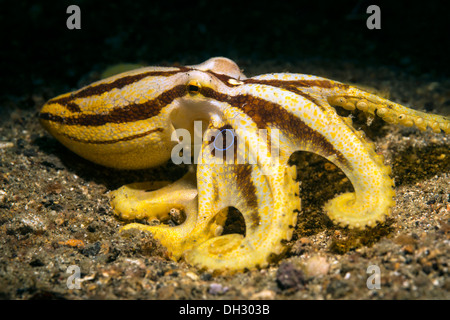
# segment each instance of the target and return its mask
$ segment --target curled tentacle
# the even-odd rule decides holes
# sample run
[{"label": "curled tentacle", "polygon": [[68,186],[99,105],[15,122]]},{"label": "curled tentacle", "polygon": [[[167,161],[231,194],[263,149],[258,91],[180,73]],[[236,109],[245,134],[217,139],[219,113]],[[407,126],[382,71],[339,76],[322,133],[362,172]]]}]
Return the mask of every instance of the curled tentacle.
[{"label": "curled tentacle", "polygon": [[[223,188],[229,192],[222,192],[203,200],[210,205],[203,207],[207,212],[223,206],[233,206],[240,210],[246,222],[246,235],[230,234],[212,238],[186,252],[185,257],[187,262],[200,268],[219,271],[241,271],[246,269],[261,268],[278,259],[284,254],[287,248],[284,242],[291,239],[297,219],[297,214],[296,210],[300,210],[300,199],[297,194],[299,187],[296,177],[296,166],[282,165],[272,169],[270,175],[266,175],[255,165],[232,165],[221,168],[218,174],[213,175],[213,180],[219,190]],[[231,174],[236,175],[236,182],[226,178]],[[202,228],[201,218],[204,214],[200,211],[200,222],[196,228]],[[246,194],[253,190],[257,194]],[[251,200],[256,198],[256,203]],[[251,186],[255,186],[254,190]]]}]

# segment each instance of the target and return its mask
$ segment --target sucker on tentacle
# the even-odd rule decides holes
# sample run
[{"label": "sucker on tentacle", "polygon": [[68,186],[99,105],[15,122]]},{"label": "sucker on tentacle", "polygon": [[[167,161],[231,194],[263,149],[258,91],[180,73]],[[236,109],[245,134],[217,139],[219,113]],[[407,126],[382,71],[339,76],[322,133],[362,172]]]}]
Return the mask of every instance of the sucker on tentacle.
[{"label": "sucker on tentacle", "polygon": [[[337,225],[360,229],[385,221],[394,206],[394,187],[390,167],[386,166],[382,156],[376,154],[374,144],[366,140],[364,133],[353,128],[351,119],[339,116],[334,107],[352,110],[358,109],[372,116],[378,116],[387,122],[425,129],[429,127],[435,132],[450,133],[450,118],[413,110],[346,84],[319,77],[301,74],[275,73],[247,78],[233,61],[225,58],[213,58],[199,65],[176,67],[149,67],[133,70],[99,81],[77,91],[59,96],[47,102],[40,112],[40,122],[49,132],[75,153],[98,164],[121,169],[141,169],[160,165],[171,159],[176,163],[194,161],[195,167],[175,183],[157,182],[128,184],[111,193],[111,205],[115,214],[126,220],[144,219],[175,220],[176,226],[129,223],[122,230],[134,228],[150,232],[167,248],[171,257],[176,260],[183,258],[192,265],[210,270],[233,271],[264,267],[283,256],[286,249],[285,242],[291,239],[300,208],[299,183],[296,179],[296,167],[287,165],[292,153],[301,150],[315,153],[332,162],[344,172],[354,187],[354,191],[339,195],[325,204],[324,210]],[[245,220],[245,234],[222,234],[230,206],[239,210]]]}]

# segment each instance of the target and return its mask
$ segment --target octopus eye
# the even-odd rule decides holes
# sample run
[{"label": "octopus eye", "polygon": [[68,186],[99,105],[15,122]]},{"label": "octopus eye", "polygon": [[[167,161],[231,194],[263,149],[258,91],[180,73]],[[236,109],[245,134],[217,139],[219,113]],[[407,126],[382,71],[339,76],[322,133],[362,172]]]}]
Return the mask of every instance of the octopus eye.
[{"label": "octopus eye", "polygon": [[187,91],[192,94],[197,93],[199,93],[201,87],[199,83],[196,81],[192,81],[187,84]]}]

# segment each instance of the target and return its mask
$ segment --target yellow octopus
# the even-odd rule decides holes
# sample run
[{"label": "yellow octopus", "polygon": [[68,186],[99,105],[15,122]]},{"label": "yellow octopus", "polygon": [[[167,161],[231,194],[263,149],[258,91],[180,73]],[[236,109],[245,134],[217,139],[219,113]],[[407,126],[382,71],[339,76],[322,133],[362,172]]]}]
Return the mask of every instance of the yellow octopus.
[{"label": "yellow octopus", "polygon": [[[375,154],[374,145],[366,141],[362,132],[355,130],[348,118],[339,116],[334,108],[358,109],[392,123],[450,134],[450,118],[410,109],[352,86],[316,76],[285,73],[274,73],[247,78],[233,61],[218,56],[198,65],[177,67],[146,67],[122,73],[94,83],[77,91],[61,95],[47,102],[41,110],[40,121],[49,132],[71,150],[90,161],[106,166],[124,169],[141,169],[160,165],[172,158],[176,163],[194,161],[195,165],[183,178],[171,184],[156,182],[130,184],[112,192],[111,204],[115,213],[123,219],[167,219],[171,212],[181,212],[187,218],[177,226],[131,223],[122,228],[148,231],[165,246],[174,260],[184,258],[189,264],[213,271],[235,271],[264,267],[282,256],[286,250],[285,241],[291,239],[297,220],[297,211],[301,208],[295,167],[287,164],[292,153],[301,150],[315,153],[329,160],[341,169],[353,184],[354,192],[341,194],[324,205],[324,210],[333,221],[341,226],[361,229],[382,222],[394,206],[394,184],[390,177],[391,169],[383,164],[383,156]],[[245,236],[238,234],[222,234],[229,207],[239,209],[245,220]]]}]

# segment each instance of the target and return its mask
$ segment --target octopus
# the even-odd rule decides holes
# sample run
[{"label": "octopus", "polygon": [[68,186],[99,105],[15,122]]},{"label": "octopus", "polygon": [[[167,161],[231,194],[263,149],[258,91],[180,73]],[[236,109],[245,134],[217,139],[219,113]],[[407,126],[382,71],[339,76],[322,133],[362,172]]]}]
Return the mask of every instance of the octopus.
[{"label": "octopus", "polygon": [[[377,116],[389,123],[450,134],[450,118],[414,110],[353,86],[317,76],[291,73],[272,73],[247,78],[234,61],[218,56],[197,65],[169,67],[145,67],[115,75],[73,92],[61,95],[48,101],[40,111],[40,122],[54,137],[75,153],[97,164],[120,169],[143,169],[162,165],[170,159],[175,163],[189,163],[191,169],[180,179],[172,183],[153,181],[128,184],[111,193],[111,205],[116,216],[131,222],[121,230],[137,229],[149,232],[165,246],[173,260],[183,259],[190,265],[216,272],[233,272],[265,267],[283,257],[287,249],[286,242],[292,238],[301,206],[296,165],[289,165],[289,158],[296,151],[310,152],[321,156],[340,168],[353,185],[354,191],[341,194],[324,204],[324,211],[335,224],[352,229],[362,229],[383,223],[393,209],[395,190],[390,167],[385,165],[383,157],[375,152],[374,144],[369,142],[362,131],[355,129],[350,118],[338,114],[337,109],[359,110],[372,117]],[[222,234],[230,208],[238,209],[245,221],[245,234]],[[179,223],[154,225],[132,222],[157,219],[163,221],[172,218]]]}]

